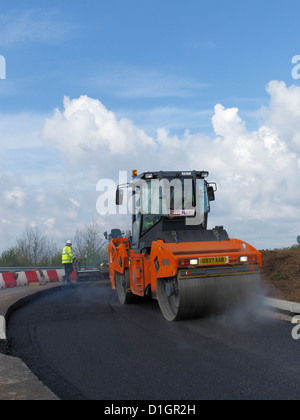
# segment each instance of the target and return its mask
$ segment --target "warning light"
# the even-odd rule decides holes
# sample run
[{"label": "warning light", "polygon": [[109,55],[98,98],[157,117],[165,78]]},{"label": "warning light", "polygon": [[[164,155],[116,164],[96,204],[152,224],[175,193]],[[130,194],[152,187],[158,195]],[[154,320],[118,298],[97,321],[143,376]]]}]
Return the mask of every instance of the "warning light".
[{"label": "warning light", "polygon": [[132,177],[136,177],[138,175],[137,170],[132,170]]}]

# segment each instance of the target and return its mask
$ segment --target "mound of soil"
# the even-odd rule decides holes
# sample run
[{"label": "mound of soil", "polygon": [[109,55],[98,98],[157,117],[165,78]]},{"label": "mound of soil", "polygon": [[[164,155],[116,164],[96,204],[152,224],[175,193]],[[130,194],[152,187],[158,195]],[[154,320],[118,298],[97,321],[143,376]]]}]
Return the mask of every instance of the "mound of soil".
[{"label": "mound of soil", "polygon": [[268,293],[270,297],[282,299],[295,302],[300,302],[300,248],[292,248],[294,249],[271,250],[261,250],[263,263],[262,270],[262,281],[268,286]]}]

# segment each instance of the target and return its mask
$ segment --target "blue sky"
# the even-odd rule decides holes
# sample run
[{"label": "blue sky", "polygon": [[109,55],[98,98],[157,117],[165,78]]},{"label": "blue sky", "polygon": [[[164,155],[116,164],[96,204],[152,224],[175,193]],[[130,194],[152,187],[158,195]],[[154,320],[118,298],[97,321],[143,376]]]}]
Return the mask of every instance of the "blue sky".
[{"label": "blue sky", "polygon": [[[31,110],[49,112],[61,104],[64,95],[75,97],[84,94],[98,98],[111,110],[132,116],[132,112],[157,108],[179,108],[212,111],[214,104],[220,102],[226,106],[238,106],[245,112],[253,110],[268,100],[264,86],[271,80],[276,79],[291,82],[291,58],[296,54],[299,43],[299,21],[300,3],[296,1],[260,0],[209,0],[168,0],[52,1],[50,7],[47,1],[13,1],[1,7],[0,20],[0,50],[7,60],[7,88],[6,95],[0,105],[1,112]],[[139,124],[140,112],[135,122]]]},{"label": "blue sky", "polygon": [[[247,176],[240,173],[248,163],[256,182],[256,188],[266,181],[246,152],[249,145],[261,141],[271,163],[274,150],[269,150],[270,136],[295,169],[291,175],[294,181],[298,176],[298,108],[289,130],[280,119],[288,105],[298,104],[299,82],[292,79],[292,57],[300,53],[300,33],[299,28],[300,2],[295,0],[98,0],[24,1],[13,0],[2,5],[0,13],[0,54],[6,58],[6,80],[0,80],[0,140],[2,180],[15,193],[3,192],[4,207],[0,216],[2,239],[0,250],[11,244],[27,224],[41,224],[60,241],[93,216],[95,211],[95,187],[97,180],[107,174],[112,177],[119,170],[130,170],[135,163],[142,172],[146,161],[152,167],[159,163],[169,169],[178,166],[185,147],[195,144],[199,155],[198,161],[185,156],[181,164],[203,166],[215,176],[223,189],[219,199],[228,200],[232,193],[230,181],[225,182],[218,162],[218,136],[230,145],[231,135],[244,139],[239,154],[243,160],[240,167],[236,166],[236,155],[227,157],[232,176],[237,182]],[[283,225],[275,215],[269,216],[270,220],[265,232],[256,236],[252,227],[255,221],[261,223],[257,214],[246,226],[242,219],[243,211],[233,213],[240,203],[228,204],[233,214],[222,214],[224,204],[217,204],[215,211],[216,225],[226,222],[259,247],[272,247],[291,244],[300,232],[298,220],[298,200],[280,195],[276,204],[296,200],[289,209],[293,222],[278,235],[278,227]],[[141,144],[140,129],[146,145],[153,144],[153,157],[147,161],[144,155],[119,153],[116,165],[109,165],[110,159],[116,159],[114,147],[119,141],[110,131],[105,141],[100,129],[97,137],[91,120],[103,122],[107,132],[110,122],[121,137],[133,133],[132,145]],[[59,215],[65,199],[73,204],[71,222],[63,233]],[[65,113],[80,109],[77,132],[89,140],[72,139],[68,137],[74,124]],[[271,197],[277,197],[275,180],[268,190],[268,200],[260,203],[266,220],[269,207],[274,208]],[[20,215],[18,226],[12,229],[11,206],[15,200]],[[72,192],[61,181],[67,171],[71,172],[74,180]],[[82,147],[84,140],[92,152],[90,158]],[[34,213],[30,208],[31,201],[36,200]],[[94,156],[100,152],[98,168]],[[68,150],[72,151],[72,160],[68,160]],[[84,169],[80,164],[81,160],[87,165]],[[255,207],[255,201],[245,205]],[[264,198],[253,195],[252,200]],[[102,224],[116,224],[116,220]],[[237,107],[238,113],[229,111]],[[273,132],[263,131],[265,126]],[[75,101],[84,96],[87,100]],[[60,132],[55,132],[55,127],[60,127]],[[66,96],[71,102],[63,102]],[[279,190],[286,188],[287,181]],[[218,104],[224,107],[215,109]],[[66,138],[67,149],[63,144]]]}]

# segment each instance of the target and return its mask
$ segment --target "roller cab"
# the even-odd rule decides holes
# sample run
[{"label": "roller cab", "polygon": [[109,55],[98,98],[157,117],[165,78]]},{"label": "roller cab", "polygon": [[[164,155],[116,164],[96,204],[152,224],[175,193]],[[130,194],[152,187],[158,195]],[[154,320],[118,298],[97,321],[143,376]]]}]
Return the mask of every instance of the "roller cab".
[{"label": "roller cab", "polygon": [[260,281],[261,255],[256,249],[244,241],[229,238],[227,233],[221,225],[207,230],[207,221],[211,202],[215,200],[216,184],[207,182],[208,172],[203,171],[167,172],[160,171],[135,175],[131,183],[118,187],[116,198],[117,205],[122,203],[123,189],[128,188],[131,194],[132,208],[132,231],[128,237],[112,239],[108,246],[110,279],[112,288],[116,289],[120,303],[124,304],[129,303],[137,296],[142,297],[149,296],[158,300],[163,316],[170,321],[205,316],[225,310],[229,306],[243,303],[255,292]]}]

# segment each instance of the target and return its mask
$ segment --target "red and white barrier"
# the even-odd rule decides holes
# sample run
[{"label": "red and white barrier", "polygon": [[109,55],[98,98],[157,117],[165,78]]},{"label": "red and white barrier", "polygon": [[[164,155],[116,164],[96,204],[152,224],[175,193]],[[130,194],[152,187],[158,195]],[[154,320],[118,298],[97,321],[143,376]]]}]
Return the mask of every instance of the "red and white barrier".
[{"label": "red and white barrier", "polygon": [[[17,283],[19,287],[22,286],[28,285],[28,282],[25,272],[18,272]],[[0,276],[1,278],[1,273]]]},{"label": "red and white barrier", "polygon": [[5,285],[5,288],[16,287],[17,287],[17,283],[16,279],[14,275],[14,273],[3,273],[1,274]]},{"label": "red and white barrier", "polygon": [[[46,270],[28,271],[20,272],[0,273],[0,289],[7,288],[24,286],[33,285],[43,285],[49,283],[62,282],[65,273],[64,269],[55,269],[51,270]],[[70,277],[70,281],[76,281],[77,274],[75,269]]]}]

